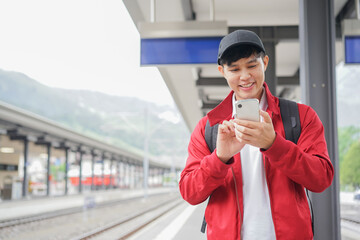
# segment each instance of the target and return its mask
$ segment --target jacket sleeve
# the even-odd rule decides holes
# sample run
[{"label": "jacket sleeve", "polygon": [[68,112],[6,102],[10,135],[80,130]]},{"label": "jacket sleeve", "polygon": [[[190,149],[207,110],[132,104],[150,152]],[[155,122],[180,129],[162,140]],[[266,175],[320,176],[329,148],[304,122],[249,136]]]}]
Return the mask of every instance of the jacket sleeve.
[{"label": "jacket sleeve", "polygon": [[224,183],[225,176],[227,175],[228,171],[232,164],[225,164],[216,156],[216,150],[211,154],[204,137],[205,126],[207,119],[205,116],[197,125],[191,136],[188,148],[188,156],[186,165],[181,174],[181,177],[179,183],[180,192],[183,198],[192,205],[198,204],[206,200],[215,189]]},{"label": "jacket sleeve", "polygon": [[277,133],[275,141],[271,147],[262,153],[269,159],[271,164],[281,171],[291,179],[301,185],[314,192],[321,192],[331,185],[334,174],[334,170],[328,154],[324,133],[324,128],[319,118],[313,109],[305,105],[299,104],[299,112],[301,124],[301,134],[299,139],[297,145],[281,136],[281,134]]}]

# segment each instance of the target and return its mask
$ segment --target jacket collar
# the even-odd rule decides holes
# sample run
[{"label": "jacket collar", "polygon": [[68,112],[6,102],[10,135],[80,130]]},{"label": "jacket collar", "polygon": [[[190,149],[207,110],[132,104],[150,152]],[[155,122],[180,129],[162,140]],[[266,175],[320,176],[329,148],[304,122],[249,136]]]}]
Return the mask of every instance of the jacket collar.
[{"label": "jacket collar", "polygon": [[[233,106],[232,105],[232,98],[234,91],[231,91],[225,99],[217,106],[207,114],[208,119],[209,119],[210,126],[212,126],[223,121],[223,120],[227,120],[231,119]],[[268,105],[268,107],[267,111],[271,117],[274,114],[278,115],[280,113],[279,108],[279,102],[278,98],[272,95],[266,83],[264,81],[264,88],[265,88]]]}]

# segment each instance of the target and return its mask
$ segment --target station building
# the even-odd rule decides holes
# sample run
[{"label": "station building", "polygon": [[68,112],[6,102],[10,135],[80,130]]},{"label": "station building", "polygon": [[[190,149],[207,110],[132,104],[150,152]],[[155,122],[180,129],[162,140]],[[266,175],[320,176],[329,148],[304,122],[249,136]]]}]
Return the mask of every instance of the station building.
[{"label": "station building", "polygon": [[[68,195],[85,193],[90,191],[119,188],[136,189],[144,187],[144,174],[143,155],[139,155],[78,133],[47,119],[2,102],[0,106],[0,200],[14,200],[18,199]],[[163,186],[165,184],[171,184],[169,177],[174,175],[170,166],[158,163],[153,159],[149,159],[148,179],[147,183],[149,187]]]}]

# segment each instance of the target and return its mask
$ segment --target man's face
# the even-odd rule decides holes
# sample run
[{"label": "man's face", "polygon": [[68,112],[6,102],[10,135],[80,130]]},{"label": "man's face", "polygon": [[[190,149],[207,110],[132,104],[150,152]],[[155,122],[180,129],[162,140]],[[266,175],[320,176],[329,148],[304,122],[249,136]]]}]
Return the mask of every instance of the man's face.
[{"label": "man's face", "polygon": [[266,55],[263,59],[260,57],[257,58],[253,55],[248,58],[242,58],[237,61],[230,64],[231,65],[218,66],[219,70],[227,81],[227,82],[231,89],[235,92],[236,100],[254,98],[258,98],[259,102],[262,94],[263,85],[265,78],[265,71],[267,67],[269,58]]}]

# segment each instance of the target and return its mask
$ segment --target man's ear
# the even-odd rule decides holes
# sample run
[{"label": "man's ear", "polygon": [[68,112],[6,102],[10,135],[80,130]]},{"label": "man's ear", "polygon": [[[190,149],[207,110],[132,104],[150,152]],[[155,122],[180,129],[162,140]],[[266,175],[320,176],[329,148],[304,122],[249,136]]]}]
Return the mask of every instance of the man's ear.
[{"label": "man's ear", "polygon": [[220,73],[224,76],[224,67],[222,65],[218,65],[218,69]]},{"label": "man's ear", "polygon": [[264,71],[266,71],[269,61],[269,59],[268,55],[265,55],[262,60],[263,60],[264,66]]}]

